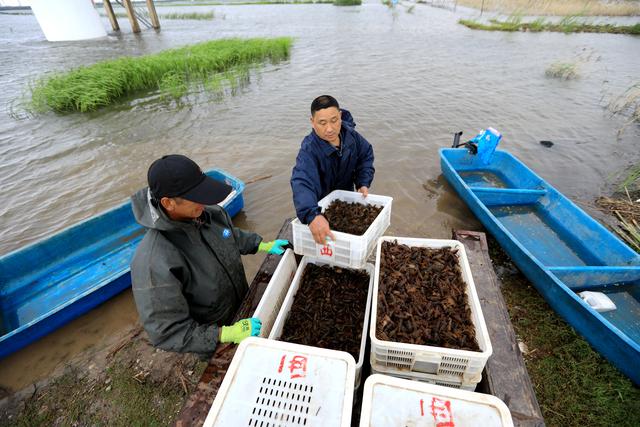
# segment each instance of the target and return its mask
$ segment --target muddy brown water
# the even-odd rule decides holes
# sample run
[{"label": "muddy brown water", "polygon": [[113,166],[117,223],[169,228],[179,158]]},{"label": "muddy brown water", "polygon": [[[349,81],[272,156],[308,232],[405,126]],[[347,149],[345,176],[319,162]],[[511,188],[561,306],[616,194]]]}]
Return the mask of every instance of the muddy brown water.
[{"label": "muddy brown water", "polygon": [[[456,23],[460,17],[476,17],[475,13],[459,8],[457,12],[417,4],[411,13],[401,6],[391,10],[375,0],[354,8],[326,5],[214,6],[195,8],[159,8],[159,12],[215,10],[216,18],[210,21],[163,21],[161,32],[146,31],[133,37],[125,19],[120,19],[123,34],[95,41],[50,43],[45,40],[33,15],[0,15],[0,181],[2,185],[0,254],[5,254],[119,204],[142,185],[150,161],[169,152],[189,154],[205,168],[222,167],[244,180],[271,174],[271,178],[247,185],[244,210],[236,219],[236,224],[273,239],[285,217],[293,216],[289,178],[301,138],[310,131],[308,105],[318,94],[331,93],[353,114],[359,131],[374,145],[376,173],[371,192],[395,197],[389,235],[448,238],[452,228],[478,229],[479,224],[441,176],[437,149],[451,144],[453,132],[463,130],[468,138],[485,126],[494,126],[505,135],[501,146],[511,151],[570,198],[589,201],[611,189],[612,174],[640,160],[638,126],[629,126],[619,141],[615,136],[627,119],[607,113],[606,105],[636,81],[640,73],[640,38],[625,35],[475,32]],[[126,55],[140,55],[213,38],[295,36],[290,59],[252,74],[250,83],[218,99],[194,90],[179,104],[162,102],[155,93],[128,99],[115,106],[88,114],[28,116],[20,107],[20,100],[31,80],[46,73]],[[102,345],[105,337],[135,322],[136,311],[128,291],[53,334],[0,362],[0,386],[14,391],[46,376],[53,368],[84,349]],[[579,62],[580,79],[565,81],[545,77],[545,69],[555,61]],[[248,277],[254,275],[263,257],[245,257]],[[540,144],[541,139],[555,142],[549,149]]]}]

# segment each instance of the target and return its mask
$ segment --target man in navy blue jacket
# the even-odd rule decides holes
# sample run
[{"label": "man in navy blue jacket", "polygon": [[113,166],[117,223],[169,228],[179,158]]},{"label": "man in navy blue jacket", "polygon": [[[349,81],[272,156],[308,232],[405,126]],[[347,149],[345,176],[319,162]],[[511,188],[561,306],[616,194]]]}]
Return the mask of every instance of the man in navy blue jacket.
[{"label": "man in navy blue jacket", "polygon": [[297,216],[303,224],[308,224],[316,242],[323,244],[327,238],[334,239],[327,221],[322,214],[317,202],[334,190],[358,191],[366,197],[373,178],[375,170],[373,166],[374,157],[372,145],[355,130],[355,123],[350,113],[346,110],[340,110],[337,100],[330,96],[324,95],[315,99],[311,105],[311,118],[312,132],[303,139],[292,173],[291,184]]}]

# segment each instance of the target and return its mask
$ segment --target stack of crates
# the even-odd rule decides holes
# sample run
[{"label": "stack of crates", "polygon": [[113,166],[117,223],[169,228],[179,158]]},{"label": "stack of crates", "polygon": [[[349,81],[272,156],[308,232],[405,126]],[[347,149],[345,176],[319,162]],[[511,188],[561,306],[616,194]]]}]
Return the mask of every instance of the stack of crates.
[{"label": "stack of crates", "polygon": [[305,269],[308,264],[326,265],[366,271],[370,278],[366,309],[362,327],[362,335],[359,355],[356,366],[355,388],[360,387],[362,368],[366,357],[365,352],[373,291],[374,266],[366,261],[374,250],[377,239],[384,234],[390,223],[392,203],[393,198],[385,196],[370,194],[365,198],[361,193],[339,190],[335,190],[317,203],[324,212],[334,200],[340,200],[345,202],[381,206],[382,210],[363,235],[359,236],[346,233],[333,231],[335,241],[322,245],[315,242],[308,226],[303,224],[297,219],[292,220],[293,240],[295,252],[303,257],[269,336],[270,339],[279,339],[285,322],[302,278]]},{"label": "stack of crates", "polygon": [[[370,329],[371,347],[370,361],[372,372],[462,389],[473,391],[481,379],[482,372],[492,351],[490,340],[464,248],[460,242],[453,240],[424,239],[384,236],[379,239],[377,243],[372,312]],[[380,277],[380,260],[382,243],[387,241],[414,247],[441,248],[447,247],[456,250],[463,279],[467,286],[466,290],[477,341],[480,351],[459,350],[449,348],[384,341],[376,337],[376,328],[378,313],[378,293]]]}]

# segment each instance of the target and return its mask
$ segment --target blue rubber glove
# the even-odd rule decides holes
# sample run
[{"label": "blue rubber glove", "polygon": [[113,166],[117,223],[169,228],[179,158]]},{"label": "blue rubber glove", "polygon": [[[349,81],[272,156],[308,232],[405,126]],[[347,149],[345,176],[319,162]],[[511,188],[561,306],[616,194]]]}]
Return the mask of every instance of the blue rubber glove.
[{"label": "blue rubber glove", "polygon": [[247,318],[241,320],[230,326],[223,326],[222,328],[220,340],[223,343],[233,342],[237,344],[249,336],[257,336],[260,334],[261,326],[261,321],[257,318]]},{"label": "blue rubber glove", "polygon": [[266,252],[270,254],[274,254],[279,255],[283,254],[285,250],[282,247],[289,244],[289,240],[280,239],[276,239],[278,240],[267,242],[261,242],[259,245],[258,251]]}]

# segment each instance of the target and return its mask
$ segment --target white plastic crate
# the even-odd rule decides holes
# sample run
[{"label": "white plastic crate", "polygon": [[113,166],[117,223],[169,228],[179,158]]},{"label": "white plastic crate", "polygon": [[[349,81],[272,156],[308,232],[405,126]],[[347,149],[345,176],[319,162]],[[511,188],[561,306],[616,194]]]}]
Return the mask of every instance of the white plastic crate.
[{"label": "white plastic crate", "polygon": [[262,322],[262,326],[260,336],[264,338],[268,337],[282,304],[294,277],[297,267],[294,253],[291,249],[287,249],[283,255],[271,278],[259,303],[252,317],[259,318]]},{"label": "white plastic crate", "polygon": [[[283,303],[269,336],[269,339],[279,339],[282,334],[282,330],[287,319],[292,306],[295,295],[297,293],[306,266],[310,263],[318,265],[330,265],[324,261],[304,256],[299,266],[295,276]],[[370,264],[366,264],[365,269],[370,278],[368,293],[362,332],[360,350],[356,364],[355,385],[356,389],[360,385],[362,368],[365,357],[365,350],[367,338],[367,328],[369,320],[373,290],[374,267]]]},{"label": "white plastic crate", "polygon": [[360,427],[431,426],[451,426],[513,427],[513,422],[509,409],[501,400],[494,396],[466,391],[381,375],[371,375],[365,384],[360,422]]},{"label": "white plastic crate", "polygon": [[332,231],[336,240],[323,246],[315,242],[308,226],[303,224],[297,218],[292,221],[293,237],[293,242],[295,253],[316,258],[335,265],[352,268],[364,268],[368,257],[374,249],[376,240],[383,235],[390,223],[392,202],[392,197],[369,194],[365,199],[361,193],[341,190],[335,190],[318,202],[323,212],[335,199],[347,202],[383,206],[383,208],[374,221],[363,235],[359,236],[347,233]]},{"label": "white plastic crate", "polygon": [[204,424],[205,427],[222,426],[259,426],[264,427],[287,426],[345,426],[350,426],[354,387],[355,361],[348,353],[282,342],[255,337],[250,337],[241,342],[229,367]]},{"label": "white plastic crate", "polygon": [[[448,378],[457,377],[461,381],[468,381],[479,376],[492,352],[492,347],[487,329],[463,244],[455,240],[423,239],[415,238],[384,236],[377,240],[376,263],[370,333],[371,341],[371,357],[377,367],[404,370],[408,376],[415,372],[438,375]],[[381,248],[384,241],[395,242],[413,247],[441,248],[446,247],[457,250],[463,280],[467,285],[466,292],[471,314],[471,319],[475,327],[476,339],[481,352],[423,345],[401,343],[381,340],[376,337],[376,327]]]},{"label": "white plastic crate", "polygon": [[370,358],[371,368],[371,374],[380,374],[404,379],[417,381],[469,391],[475,391],[476,388],[482,377],[481,374],[472,380],[468,381],[454,376],[450,376],[427,374],[417,372],[413,372],[380,366],[376,364],[372,357]]}]

